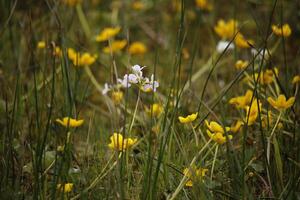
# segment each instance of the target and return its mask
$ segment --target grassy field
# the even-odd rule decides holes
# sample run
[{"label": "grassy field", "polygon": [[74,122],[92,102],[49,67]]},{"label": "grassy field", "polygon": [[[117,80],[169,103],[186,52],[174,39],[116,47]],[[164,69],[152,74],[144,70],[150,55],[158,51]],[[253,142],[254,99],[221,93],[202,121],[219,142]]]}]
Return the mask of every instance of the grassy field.
[{"label": "grassy field", "polygon": [[219,199],[238,200],[277,199],[300,200],[300,104],[299,100],[300,70],[299,50],[300,44],[300,2],[296,0],[245,0],[82,0],[0,0],[0,170],[1,184],[0,199],[125,199],[162,200],[187,199],[204,200]]}]

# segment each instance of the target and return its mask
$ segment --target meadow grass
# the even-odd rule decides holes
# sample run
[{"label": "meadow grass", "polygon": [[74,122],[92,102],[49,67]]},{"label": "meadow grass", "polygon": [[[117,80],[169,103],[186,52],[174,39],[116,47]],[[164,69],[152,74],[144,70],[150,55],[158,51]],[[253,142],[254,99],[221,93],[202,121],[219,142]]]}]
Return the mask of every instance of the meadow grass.
[{"label": "meadow grass", "polygon": [[299,20],[298,13],[299,3],[295,1],[271,0],[262,1],[212,0],[127,0],[44,0],[38,1],[0,0],[0,53],[0,130],[1,136],[0,153],[1,199],[141,199],[145,200],[168,199],[238,199],[300,199],[300,185],[299,86],[300,82],[299,61]]}]

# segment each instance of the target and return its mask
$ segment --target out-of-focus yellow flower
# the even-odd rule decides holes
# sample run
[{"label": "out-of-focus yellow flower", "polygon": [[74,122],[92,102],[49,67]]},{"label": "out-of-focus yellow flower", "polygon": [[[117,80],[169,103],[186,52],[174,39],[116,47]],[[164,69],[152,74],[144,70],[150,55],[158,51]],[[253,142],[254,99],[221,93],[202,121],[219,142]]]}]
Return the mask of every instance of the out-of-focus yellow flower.
[{"label": "out-of-focus yellow flower", "polygon": [[[205,123],[208,129],[212,132],[219,132],[223,134],[225,133],[225,132],[222,126],[218,123],[214,121],[209,122],[206,120],[205,119]],[[230,131],[230,127],[225,127],[226,129],[226,131]]]},{"label": "out-of-focus yellow flower", "polygon": [[231,132],[236,133],[237,133],[244,124],[244,122],[240,120],[236,120],[238,121],[236,123],[231,125],[231,129],[230,127]]},{"label": "out-of-focus yellow flower", "polygon": [[143,2],[139,1],[134,1],[131,5],[132,9],[140,11],[141,10],[145,9],[145,4]]},{"label": "out-of-focus yellow flower", "polygon": [[181,116],[178,117],[178,118],[180,122],[181,123],[185,124],[186,123],[191,123],[192,122],[197,118],[198,114],[199,113],[194,113],[192,114],[191,114],[185,117]]},{"label": "out-of-focus yellow flower", "polygon": [[[214,141],[219,144],[224,144],[227,140],[226,136],[225,136],[220,132],[216,132],[214,133],[210,132],[207,128],[207,133],[210,138]],[[228,135],[228,137],[231,141],[232,138],[232,135]]]},{"label": "out-of-focus yellow flower", "polygon": [[214,29],[217,35],[221,37],[222,39],[227,40],[225,39],[229,40],[232,39],[235,34],[237,30],[237,27],[238,23],[234,20],[232,19],[227,22],[226,22],[222,19],[218,21],[216,27],[215,25]]},{"label": "out-of-focus yellow flower", "polygon": [[235,68],[239,70],[241,70],[247,67],[249,63],[248,61],[238,60],[237,60],[235,64]]},{"label": "out-of-focus yellow flower", "polygon": [[294,75],[292,82],[293,84],[297,84],[300,83],[300,75],[296,75],[295,77]]},{"label": "out-of-focus yellow flower", "polygon": [[196,6],[197,7],[203,10],[211,11],[213,8],[212,4],[207,1],[209,0],[195,0]]},{"label": "out-of-focus yellow flower", "polygon": [[69,59],[72,60],[72,61],[75,66],[89,66],[93,64],[96,60],[97,56],[95,55],[91,55],[90,53],[86,52],[85,52],[82,54],[81,54],[77,52],[73,49],[72,48],[68,48],[68,51],[67,51]]},{"label": "out-of-focus yellow flower", "polygon": [[251,90],[247,90],[245,95],[244,96],[240,96],[232,98],[229,100],[229,104],[233,104],[234,105],[238,108],[245,108],[251,101],[253,93]]},{"label": "out-of-focus yellow flower", "polygon": [[119,151],[124,151],[132,147],[137,141],[137,139],[128,138],[124,139],[122,135],[118,133],[115,133],[110,137],[111,143],[108,145],[111,149]]},{"label": "out-of-focus yellow flower", "polygon": [[248,124],[249,126],[254,124],[259,114],[259,112],[261,109],[261,102],[257,103],[257,99],[254,98],[251,105],[250,106],[246,106],[245,111],[246,109],[246,115],[244,121],[247,122],[248,120]]},{"label": "out-of-focus yellow flower", "polygon": [[273,72],[272,70],[267,69],[267,70],[260,73],[260,74],[259,76],[257,72],[256,74],[255,72],[254,77],[256,81],[258,78],[259,83],[263,85],[271,84],[275,79],[275,75],[276,74],[277,77],[278,75],[278,70],[279,69],[275,68],[274,67],[275,74]]},{"label": "out-of-focus yellow flower", "polygon": [[190,54],[187,48],[182,48],[182,53],[183,59],[187,60],[188,59],[190,58]]},{"label": "out-of-focus yellow flower", "polygon": [[242,48],[247,48],[251,47],[249,44],[253,45],[254,43],[254,41],[252,40],[246,40],[244,37],[241,33],[238,33],[235,38],[235,41],[234,41],[237,47]]},{"label": "out-of-focus yellow flower", "polygon": [[278,36],[289,37],[291,35],[292,31],[289,25],[290,24],[285,24],[281,27],[274,25],[272,25],[272,29],[274,34]]},{"label": "out-of-focus yellow flower", "polygon": [[62,125],[62,126],[69,127],[78,127],[82,125],[84,121],[85,120],[77,120],[69,117],[65,117],[61,120],[62,119],[56,119],[56,122]]},{"label": "out-of-focus yellow flower", "polygon": [[46,46],[46,42],[44,41],[39,41],[37,44],[37,48],[40,49],[44,49]]},{"label": "out-of-focus yellow flower", "polygon": [[57,189],[60,190],[62,191],[60,192],[69,193],[73,190],[73,183],[67,183],[63,185],[61,184],[57,184]]},{"label": "out-of-focus yellow flower", "polygon": [[104,29],[100,34],[96,36],[96,40],[97,42],[101,42],[109,40],[111,38],[112,38],[120,32],[121,28],[119,27],[114,27],[116,28],[110,27],[106,27],[108,28],[104,28]]},{"label": "out-of-focus yellow flower", "polygon": [[60,47],[55,47],[54,50],[53,55],[56,56],[61,57],[62,55],[62,51]]},{"label": "out-of-focus yellow flower", "polygon": [[273,107],[278,110],[281,111],[289,108],[293,105],[295,101],[295,97],[290,97],[287,101],[286,98],[284,95],[280,94],[276,100],[275,101],[272,97],[268,97],[267,100],[272,106]]},{"label": "out-of-focus yellow flower", "polygon": [[163,111],[163,106],[157,103],[155,103],[149,108],[146,107],[146,112],[150,117],[151,115],[151,113],[153,117],[159,117]]},{"label": "out-of-focus yellow flower", "polygon": [[190,187],[194,186],[193,185],[193,181],[191,180],[197,178],[201,178],[203,177],[207,175],[205,174],[209,171],[208,170],[207,168],[198,168],[198,169],[195,167],[191,167],[193,168],[186,168],[183,170],[183,174],[187,177],[188,177],[188,181],[186,182],[185,186]]},{"label": "out-of-focus yellow flower", "polygon": [[103,48],[103,52],[109,54],[110,52],[114,52],[113,53],[121,50],[126,46],[127,42],[126,40],[115,40],[117,41],[113,41],[110,46],[105,47]]},{"label": "out-of-focus yellow flower", "polygon": [[144,43],[140,42],[132,42],[134,43],[130,44],[129,49],[129,53],[132,55],[142,55],[146,53],[147,52],[147,48]]},{"label": "out-of-focus yellow flower", "polygon": [[121,91],[113,91],[111,94],[112,99],[115,104],[118,104],[122,101],[123,97],[123,92]]}]

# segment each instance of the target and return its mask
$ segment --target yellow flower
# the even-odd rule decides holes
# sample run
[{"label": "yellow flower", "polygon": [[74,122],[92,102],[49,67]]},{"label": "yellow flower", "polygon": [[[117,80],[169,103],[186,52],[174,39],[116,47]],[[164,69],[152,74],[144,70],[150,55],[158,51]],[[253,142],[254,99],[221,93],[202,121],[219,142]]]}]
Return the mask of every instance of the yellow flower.
[{"label": "yellow flower", "polygon": [[280,110],[278,111],[284,110],[291,107],[294,103],[295,101],[295,97],[291,97],[287,100],[286,101],[286,97],[283,95],[281,93],[275,101],[272,97],[268,97],[267,100],[275,109]]},{"label": "yellow flower", "polygon": [[196,6],[197,7],[203,10],[211,11],[213,8],[212,4],[211,4],[206,0],[195,0]]},{"label": "yellow flower", "polygon": [[186,123],[191,123],[192,122],[197,118],[198,114],[199,113],[194,113],[192,114],[191,114],[185,117],[181,116],[178,117],[178,118],[180,122],[181,123],[185,124]]},{"label": "yellow flower", "polygon": [[235,68],[239,70],[243,69],[247,67],[249,63],[248,61],[238,60],[235,64]]},{"label": "yellow flower", "polygon": [[[225,133],[225,132],[222,126],[218,123],[214,121],[211,121],[210,123],[206,120],[205,119],[205,123],[208,129],[212,132],[219,132],[223,134]],[[226,129],[226,131],[230,131],[230,128],[229,127],[225,127]]]},{"label": "yellow flower", "polygon": [[[220,132],[216,132],[214,133],[210,132],[207,128],[207,133],[210,138],[214,141],[219,144],[224,144],[227,140],[226,136],[225,136]],[[232,135],[228,135],[228,137],[231,141],[232,138]]]},{"label": "yellow flower", "polygon": [[67,183],[62,186],[61,184],[59,184],[57,185],[57,189],[60,190],[65,193],[70,193],[72,191],[73,187],[73,183]]},{"label": "yellow flower", "polygon": [[[273,82],[275,78],[275,76],[272,70],[267,69],[266,71],[260,73],[260,75],[258,79],[258,80],[262,85],[269,84]],[[275,73],[278,77],[278,69],[276,68],[274,68]],[[255,80],[257,80],[258,73],[255,73]]]},{"label": "yellow flower", "polygon": [[100,34],[96,36],[96,40],[97,42],[101,42],[106,41],[113,37],[119,33],[121,29],[120,27],[114,27],[116,28],[110,27],[108,27],[104,29]]},{"label": "yellow flower", "polygon": [[146,112],[150,117],[152,113],[153,118],[154,117],[159,117],[163,111],[163,109],[162,105],[158,104],[159,103],[155,103],[149,108],[146,107]]},{"label": "yellow flower", "polygon": [[65,117],[61,120],[62,119],[56,119],[56,122],[66,127],[78,127],[82,125],[84,121],[85,120],[77,120],[69,117]]},{"label": "yellow flower", "polygon": [[246,40],[244,37],[241,33],[238,33],[235,38],[235,41],[234,41],[237,47],[242,48],[247,48],[251,47],[249,44],[253,45],[254,43],[254,41],[252,40]]},{"label": "yellow flower", "polygon": [[55,47],[54,50],[53,55],[61,57],[62,55],[62,51],[60,47]]},{"label": "yellow flower", "polygon": [[219,35],[222,39],[227,40],[225,39],[229,40],[232,39],[235,34],[235,33],[237,30],[237,23],[236,21],[232,19],[227,22],[226,22],[222,19],[220,20],[219,20],[217,24],[214,28],[215,31],[217,35]]},{"label": "yellow flower", "polygon": [[232,98],[229,100],[229,104],[233,104],[234,105],[238,108],[245,108],[251,101],[253,93],[251,90],[247,90],[246,94],[244,96],[240,96]]},{"label": "yellow flower", "polygon": [[232,124],[230,129],[233,133],[237,133],[244,124],[244,122],[240,120],[236,120],[238,121],[234,124]]},{"label": "yellow flower", "polygon": [[146,53],[147,51],[147,47],[141,42],[133,42],[129,47],[129,53],[133,55],[139,55],[137,54],[141,55]]},{"label": "yellow flower", "polygon": [[183,174],[188,177],[188,181],[186,182],[185,186],[190,187],[194,186],[193,185],[193,183],[191,179],[194,179],[198,177],[201,178],[205,176],[208,171],[208,169],[206,168],[198,168],[198,169],[195,167],[191,167],[193,168],[186,168],[183,170]]},{"label": "yellow flower", "polygon": [[291,35],[292,31],[289,25],[287,24],[285,24],[281,27],[274,25],[272,25],[272,29],[274,34],[278,36],[289,37]]},{"label": "yellow flower", "polygon": [[113,41],[110,46],[108,46],[103,48],[103,52],[109,54],[111,52],[116,52],[123,49],[126,46],[127,42],[126,40],[115,40],[117,41]]},{"label": "yellow flower", "polygon": [[124,139],[122,135],[118,133],[114,133],[110,138],[111,142],[108,146],[109,146],[109,148],[120,151],[124,151],[132,147],[137,141],[137,139],[128,138]]},{"label": "yellow flower", "polygon": [[118,104],[122,101],[123,97],[123,92],[121,91],[116,91],[112,92],[111,96],[114,103],[117,104]]},{"label": "yellow flower", "polygon": [[145,4],[143,2],[139,1],[134,1],[131,6],[134,10],[140,10],[138,11],[145,9]]},{"label": "yellow flower", "polygon": [[84,66],[88,66],[92,64],[96,61],[97,56],[93,55],[95,56],[93,56],[90,54],[86,52],[84,53],[80,56],[79,65]]},{"label": "yellow flower", "polygon": [[[251,106],[246,106],[246,113],[245,120],[243,120],[247,122],[247,118],[248,120],[248,124],[249,126],[255,123],[256,120],[258,116],[259,112],[260,109],[261,111],[261,102],[257,103],[257,99],[254,98],[252,102]],[[249,119],[248,117],[249,115]]]},{"label": "yellow flower", "polygon": [[298,84],[300,81],[300,75],[297,75],[293,77],[292,83],[294,84]]},{"label": "yellow flower", "polygon": [[44,49],[46,46],[46,42],[44,41],[39,41],[37,45],[37,48],[40,49]]}]

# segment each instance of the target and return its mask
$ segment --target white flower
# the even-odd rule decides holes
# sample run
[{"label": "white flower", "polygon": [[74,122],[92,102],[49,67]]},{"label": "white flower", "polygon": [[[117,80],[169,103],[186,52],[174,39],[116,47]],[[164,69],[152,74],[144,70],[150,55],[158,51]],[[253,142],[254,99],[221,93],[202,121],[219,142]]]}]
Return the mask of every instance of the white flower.
[{"label": "white flower", "polygon": [[133,73],[137,75],[137,76],[142,78],[143,74],[142,70],[143,70],[144,67],[142,67],[138,65],[134,65],[133,67],[132,65],[132,69]]},{"label": "white flower", "polygon": [[104,89],[102,90],[102,94],[105,95],[111,90],[110,86],[106,83],[104,85]]},{"label": "white flower", "polygon": [[145,78],[144,81],[143,90],[146,91],[152,91],[156,92],[156,88],[160,87],[159,86],[159,83],[158,82],[154,80],[154,76],[152,73],[151,77],[150,82],[148,78]]},{"label": "white flower", "polygon": [[125,74],[123,78],[124,79],[118,79],[118,81],[123,87],[128,88],[132,85],[129,83],[129,79],[128,74]]},{"label": "white flower", "polygon": [[227,50],[229,50],[234,49],[234,45],[233,43],[229,44],[231,42],[220,40],[218,43],[216,48],[217,52],[222,53],[226,48],[228,46]]}]

